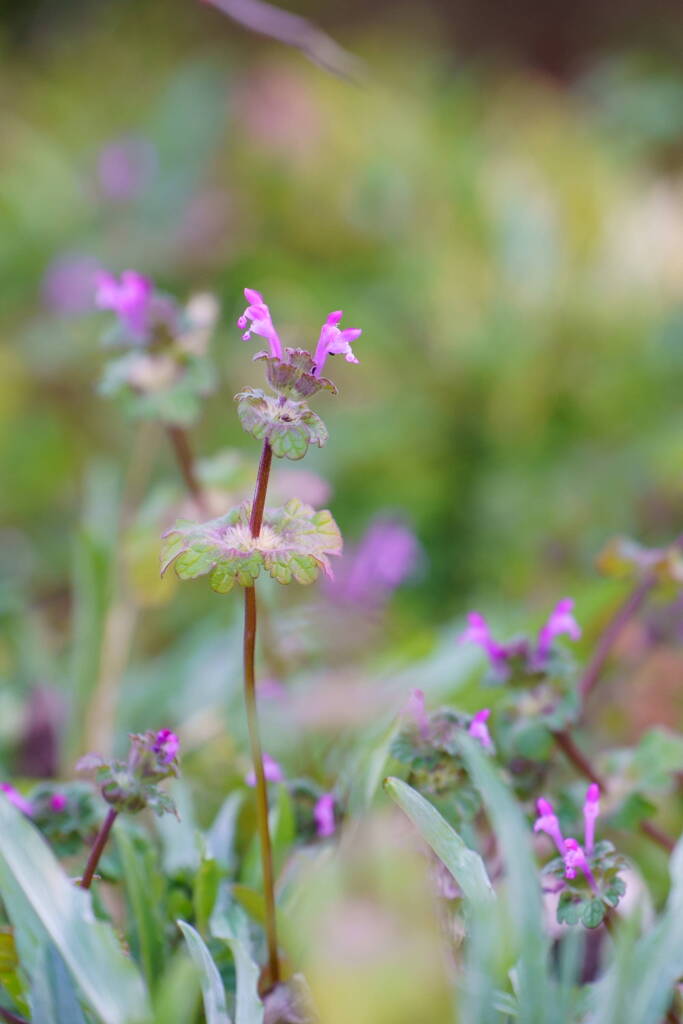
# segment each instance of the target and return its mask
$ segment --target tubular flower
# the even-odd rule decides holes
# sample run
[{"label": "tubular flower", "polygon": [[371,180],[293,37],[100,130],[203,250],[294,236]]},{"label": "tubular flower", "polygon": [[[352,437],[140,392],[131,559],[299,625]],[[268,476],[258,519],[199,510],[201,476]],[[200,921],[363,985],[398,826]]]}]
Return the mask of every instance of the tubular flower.
[{"label": "tubular flower", "polygon": [[33,815],[33,805],[25,798],[9,783],[0,783],[0,789],[14,806],[23,813],[30,817]]},{"label": "tubular flower", "polygon": [[459,644],[468,642],[478,644],[488,656],[492,666],[498,672],[505,671],[507,661],[511,653],[511,648],[499,644],[494,640],[489,626],[484,616],[477,612],[470,612],[467,617],[468,625],[464,632],[459,637]]},{"label": "tubular flower", "polygon": [[338,325],[344,313],[340,310],[329,313],[325,323],[322,327],[314,355],[315,375],[320,376],[325,362],[328,355],[343,354],[347,362],[359,363],[352,350],[351,343],[358,339],[362,333],[362,329],[356,328],[339,329]]},{"label": "tubular flower", "polygon": [[588,856],[592,853],[594,845],[595,825],[599,812],[600,788],[595,782],[588,787],[583,808],[585,849]]},{"label": "tubular flower", "polygon": [[331,836],[335,831],[336,826],[334,810],[335,804],[335,798],[333,793],[324,793],[318,800],[315,805],[314,812],[314,817],[317,835],[322,838]]},{"label": "tubular flower", "polygon": [[581,636],[581,630],[573,615],[574,602],[572,598],[565,598],[560,601],[551,613],[546,623],[540,630],[534,660],[542,667],[549,656],[554,638],[560,635],[567,634],[572,640],[577,641]]},{"label": "tubular flower", "polygon": [[575,879],[577,870],[578,869],[582,871],[593,890],[597,892],[597,885],[583,849],[577,841],[570,837],[565,840],[563,858],[565,866],[565,877],[571,880]]},{"label": "tubular flower", "polygon": [[405,707],[405,714],[411,717],[414,721],[419,731],[420,735],[424,740],[427,736],[429,727],[429,718],[425,709],[425,695],[423,690],[419,689],[412,689]]},{"label": "tubular flower", "polygon": [[493,748],[493,743],[486,723],[491,713],[490,709],[486,708],[481,710],[475,714],[468,728],[468,734],[478,740],[484,748],[489,750]]},{"label": "tubular flower", "polygon": [[157,732],[154,742],[153,749],[163,762],[167,764],[171,763],[178,755],[180,744],[178,737],[169,729],[163,729]]},{"label": "tubular flower", "polygon": [[565,855],[565,841],[560,828],[559,822],[552,805],[549,801],[543,798],[539,798],[537,804],[538,816],[534,824],[534,832],[545,832],[555,843],[561,856]]},{"label": "tubular flower", "polygon": [[109,309],[115,312],[125,329],[132,335],[144,339],[148,331],[153,289],[151,280],[132,270],[126,270],[121,273],[119,281],[113,274],[103,271],[97,274],[97,288],[95,298],[96,305],[102,309]]},{"label": "tubular flower", "polygon": [[[280,782],[284,780],[284,773],[279,763],[272,758],[267,753],[263,753],[263,767],[266,780],[270,782]],[[256,774],[253,769],[247,773],[245,778],[246,784],[252,788],[256,786]]]},{"label": "tubular flower", "polygon": [[272,356],[282,359],[282,346],[278,335],[273,324],[269,308],[265,303],[261,294],[253,289],[245,288],[244,294],[249,304],[242,315],[237,319],[237,325],[243,332],[243,340],[250,340],[252,333],[257,335],[267,340],[269,344]]}]

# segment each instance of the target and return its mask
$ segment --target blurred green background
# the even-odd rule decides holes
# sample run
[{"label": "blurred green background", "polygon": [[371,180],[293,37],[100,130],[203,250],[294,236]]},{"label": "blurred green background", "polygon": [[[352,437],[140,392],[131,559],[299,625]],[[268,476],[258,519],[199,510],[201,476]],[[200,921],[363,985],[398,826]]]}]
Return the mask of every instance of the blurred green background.
[{"label": "blurred green background", "polygon": [[[105,356],[98,341],[106,317],[86,308],[78,267],[136,268],[184,300],[194,290],[214,291],[223,309],[212,351],[222,380],[191,440],[201,456],[239,448],[249,477],[259,451],[238,424],[231,396],[262,377],[236,327],[244,285],[262,290],[285,340],[312,347],[327,312],[342,307],[346,324],[365,330],[355,348],[361,365],[333,364],[341,395],[316,403],[332,432],[328,447],[309,455],[304,467],[330,481],[330,505],[347,539],[355,542],[378,512],[397,512],[415,531],[425,553],[418,576],[397,595],[371,650],[369,671],[410,671],[413,658],[453,648],[453,625],[471,605],[494,611],[510,630],[541,619],[560,595],[575,594],[584,619],[615,596],[594,573],[593,560],[607,538],[624,531],[649,544],[669,541],[680,529],[683,416],[683,77],[675,61],[680,19],[665,3],[651,12],[635,5],[617,27],[605,4],[592,22],[588,8],[552,22],[552,7],[525,35],[525,5],[516,26],[470,7],[309,6],[309,12],[365,63],[357,83],[333,77],[277,42],[251,35],[207,5],[137,1],[89,5],[5,4],[0,72],[2,159],[0,178],[0,477],[2,486],[0,751],[7,770],[17,756],[17,737],[35,726],[40,688],[70,693],[67,751],[108,734],[87,718],[115,720],[119,729],[184,721],[200,762],[227,756],[206,744],[211,707],[222,706],[226,675],[238,701],[237,599],[156,583],[156,521],[148,509],[148,535],[136,533],[145,494],[175,484],[176,472],[160,431],[133,424],[95,391]],[[99,168],[104,147],[130,137],[143,141],[141,182],[128,197],[106,195]],[[286,652],[317,628],[308,595],[268,595]],[[349,666],[325,635],[326,621],[307,665]],[[144,567],[132,575],[121,553],[138,542]],[[438,678],[454,679],[449,661]]]}]

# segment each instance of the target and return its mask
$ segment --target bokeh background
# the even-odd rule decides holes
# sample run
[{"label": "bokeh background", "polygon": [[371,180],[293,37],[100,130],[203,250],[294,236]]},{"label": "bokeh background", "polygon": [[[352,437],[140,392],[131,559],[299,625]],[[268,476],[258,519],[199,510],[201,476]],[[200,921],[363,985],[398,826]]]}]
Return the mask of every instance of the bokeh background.
[{"label": "bokeh background", "polygon": [[[239,600],[212,596],[204,585],[158,584],[158,537],[178,483],[162,431],[132,423],[96,390],[105,357],[99,341],[106,316],[92,310],[91,269],[134,267],[182,299],[198,290],[215,292],[223,309],[212,351],[221,381],[191,439],[211,471],[247,492],[258,453],[236,418],[232,395],[262,375],[235,326],[245,285],[262,290],[285,339],[311,346],[329,309],[344,308],[346,324],[362,326],[358,366],[334,363],[341,396],[317,403],[332,432],[328,447],[309,455],[296,484],[324,497],[352,548],[378,516],[394,516],[413,531],[421,551],[404,586],[371,615],[329,601],[320,588],[304,595],[263,587],[271,640],[261,673],[300,685],[302,696],[288,728],[270,723],[273,753],[289,728],[311,732],[295,767],[337,772],[345,753],[338,731],[417,685],[467,689],[474,661],[454,643],[467,608],[486,610],[504,632],[538,624],[561,595],[576,597],[587,649],[621,592],[599,578],[593,560],[610,536],[625,532],[648,544],[668,543],[681,529],[683,348],[683,21],[677,4],[491,4],[297,4],[363,62],[356,82],[335,77],[280,43],[250,33],[209,6],[185,0],[55,4],[2,3],[0,230],[0,471],[2,502],[0,601],[0,768],[32,774],[56,771],[95,742],[107,747],[130,728],[182,723],[190,773],[222,789],[225,774],[245,769],[239,687]],[[678,628],[672,616],[627,640],[636,676],[615,705],[606,687],[605,725],[618,739],[658,720],[680,725],[680,662],[662,642]]]}]

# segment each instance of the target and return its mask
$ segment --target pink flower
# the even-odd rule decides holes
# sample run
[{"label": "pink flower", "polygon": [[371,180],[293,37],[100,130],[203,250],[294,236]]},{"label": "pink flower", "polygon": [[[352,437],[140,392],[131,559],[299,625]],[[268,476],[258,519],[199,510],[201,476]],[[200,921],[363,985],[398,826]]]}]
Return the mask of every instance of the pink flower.
[{"label": "pink flower", "polygon": [[64,252],[53,260],[46,269],[41,288],[43,301],[51,312],[65,316],[72,316],[92,311],[94,307],[94,292],[97,285],[97,276],[101,269],[98,263],[89,255],[76,252]]},{"label": "pink flower", "polygon": [[565,598],[558,603],[550,615],[546,623],[540,630],[534,660],[542,668],[550,653],[554,638],[563,634],[567,634],[576,642],[581,636],[581,630],[573,615],[574,602],[572,598]]},{"label": "pink flower", "polygon": [[95,299],[98,308],[114,310],[123,326],[132,335],[144,340],[149,326],[150,310],[153,294],[152,281],[133,270],[124,270],[118,282],[114,274],[102,271],[97,276],[97,289]]},{"label": "pink flower", "polygon": [[583,872],[593,891],[597,893],[597,885],[583,850],[576,840],[570,837],[565,840],[563,857],[565,866],[565,877],[571,880],[575,879],[577,868]]},{"label": "pink flower", "polygon": [[342,560],[341,566],[335,571],[335,577],[325,587],[332,599],[348,604],[359,605],[371,605],[380,602],[416,571],[422,549],[413,532],[397,518],[387,515],[381,515],[371,524],[356,548],[349,551]]},{"label": "pink flower", "polygon": [[33,815],[34,810],[32,803],[25,798],[9,783],[0,783],[0,790],[6,795],[9,800],[16,808],[29,817]]},{"label": "pink flower", "polygon": [[351,342],[355,341],[362,333],[362,329],[354,328],[339,329],[338,325],[343,315],[343,311],[334,311],[328,315],[327,319],[321,330],[314,357],[315,368],[314,373],[319,377],[328,355],[337,354],[343,354],[347,362],[359,363],[351,348]]},{"label": "pink flower", "polygon": [[67,797],[64,793],[57,792],[51,795],[49,801],[49,807],[52,812],[57,813],[62,813],[66,808],[68,802]]},{"label": "pink flower", "polygon": [[585,847],[587,854],[591,856],[594,846],[595,825],[599,812],[600,788],[595,782],[588,787],[583,808],[584,825]]},{"label": "pink flower", "polygon": [[484,616],[477,612],[470,612],[467,617],[468,625],[457,641],[462,644],[468,642],[478,644],[487,654],[494,669],[505,672],[507,660],[510,655],[510,648],[499,644],[494,640],[489,626]]},{"label": "pink flower", "polygon": [[335,832],[336,826],[334,810],[335,804],[335,798],[333,793],[324,793],[318,800],[315,805],[314,812],[314,817],[317,835],[322,838],[331,836]]},{"label": "pink flower", "polygon": [[[263,755],[263,767],[266,780],[270,782],[282,782],[284,779],[284,773],[280,765],[265,752]],[[248,786],[252,787],[256,787],[256,772],[252,769],[245,777],[245,781]]]},{"label": "pink flower", "polygon": [[558,819],[554,812],[554,808],[550,802],[543,798],[539,798],[537,804],[538,816],[534,824],[534,832],[544,832],[554,841],[559,851],[560,855],[564,856],[565,850],[565,842],[560,828]]},{"label": "pink flower", "polygon": [[485,749],[493,749],[493,743],[486,723],[491,713],[489,708],[481,710],[475,714],[468,728],[468,734],[478,740]]},{"label": "pink flower", "polygon": [[158,160],[154,146],[144,138],[134,137],[124,137],[111,142],[100,151],[97,169],[100,189],[104,197],[113,202],[125,202],[133,199],[143,191],[150,182],[156,172]]},{"label": "pink flower", "polygon": [[425,695],[423,690],[419,689],[412,689],[408,700],[406,704],[404,713],[412,718],[417,726],[421,736],[424,740],[427,737],[429,728],[429,718],[425,709]]},{"label": "pink flower", "polygon": [[153,746],[153,750],[161,759],[163,763],[168,764],[175,760],[179,752],[180,742],[176,734],[168,729],[161,729],[156,735]]},{"label": "pink flower", "polygon": [[282,360],[282,346],[278,335],[273,324],[269,308],[265,303],[261,294],[254,290],[245,287],[244,294],[249,304],[242,315],[237,320],[238,327],[244,331],[243,340],[249,340],[253,333],[267,340],[270,346],[271,355]]}]

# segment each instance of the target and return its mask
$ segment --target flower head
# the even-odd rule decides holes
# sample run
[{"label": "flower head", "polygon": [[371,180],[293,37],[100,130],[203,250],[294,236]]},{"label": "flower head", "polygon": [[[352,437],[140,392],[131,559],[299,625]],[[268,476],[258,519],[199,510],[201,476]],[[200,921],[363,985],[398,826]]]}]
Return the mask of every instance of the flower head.
[{"label": "flower head", "polygon": [[594,845],[595,825],[599,812],[600,787],[595,783],[592,783],[587,790],[583,808],[585,846],[586,852],[590,856],[593,850]]},{"label": "flower head", "polygon": [[555,814],[553,806],[549,801],[543,798],[539,798],[537,804],[538,816],[534,824],[534,832],[544,832],[554,841],[560,854],[564,857],[565,849],[565,842],[562,834],[557,816]]},{"label": "flower head", "polygon": [[565,877],[571,880],[576,878],[577,869],[582,871],[589,883],[593,891],[597,892],[597,885],[583,849],[575,839],[570,837],[565,840],[563,857],[565,868]]},{"label": "flower head", "polygon": [[168,729],[163,729],[157,732],[153,745],[153,751],[159,756],[163,763],[170,764],[178,755],[180,744],[178,736]]},{"label": "flower head", "polygon": [[429,718],[425,709],[425,695],[423,690],[415,688],[411,690],[404,712],[408,716],[412,718],[416,725],[423,740],[427,737],[429,726]]},{"label": "flower head", "polygon": [[66,809],[68,801],[66,794],[58,792],[54,792],[49,799],[49,810],[55,813],[61,813]]},{"label": "flower head", "polygon": [[109,309],[115,312],[127,332],[141,340],[145,339],[149,327],[151,303],[153,296],[153,286],[151,280],[132,270],[126,270],[121,273],[119,281],[113,274],[103,271],[97,273],[96,305],[102,309]]},{"label": "flower head", "polygon": [[329,792],[322,795],[315,804],[314,813],[314,817],[317,835],[322,838],[331,836],[335,831],[336,826],[334,809],[335,807],[335,798],[333,793]]},{"label": "flower head", "polygon": [[553,641],[558,635],[567,634],[576,642],[581,636],[581,630],[573,615],[574,602],[572,598],[565,598],[560,601],[551,613],[546,623],[540,630],[534,660],[542,667],[551,651]]},{"label": "flower head", "polygon": [[493,749],[493,743],[486,723],[491,713],[490,709],[486,708],[481,710],[475,714],[468,728],[468,734],[478,740],[485,749]]},{"label": "flower head", "polygon": [[278,335],[273,324],[269,308],[265,303],[261,294],[253,289],[245,288],[244,294],[249,304],[242,315],[237,319],[237,325],[243,332],[243,340],[250,340],[252,333],[264,338],[268,341],[272,356],[281,359],[282,355],[282,346]]},{"label": "flower head", "polygon": [[[263,767],[266,780],[270,782],[282,782],[285,778],[284,773],[279,763],[272,758],[267,753],[263,753]],[[245,777],[246,784],[252,788],[256,786],[256,772],[252,769]]]},{"label": "flower head", "polygon": [[14,806],[23,813],[29,817],[33,815],[34,809],[32,803],[25,798],[9,783],[0,783],[0,789]]},{"label": "flower head", "polygon": [[347,362],[359,363],[352,350],[351,345],[362,333],[362,329],[354,328],[339,329],[338,325],[344,313],[340,310],[329,313],[325,323],[322,327],[314,355],[315,375],[320,376],[325,362],[328,355],[337,354],[343,354]]},{"label": "flower head", "polygon": [[507,661],[510,655],[510,649],[497,643],[493,638],[490,628],[484,616],[477,612],[470,612],[467,617],[468,625],[459,638],[459,644],[468,642],[478,644],[488,656],[494,670],[505,671]]}]

